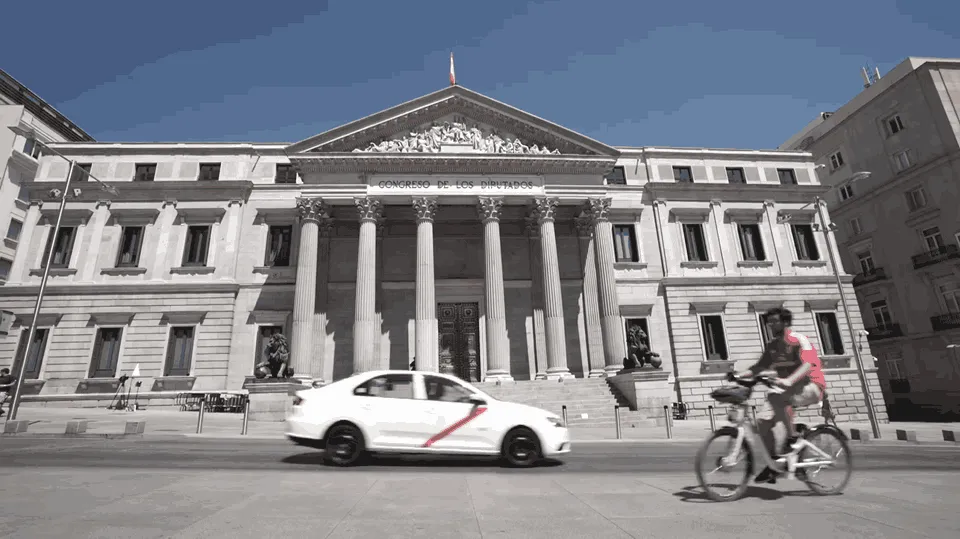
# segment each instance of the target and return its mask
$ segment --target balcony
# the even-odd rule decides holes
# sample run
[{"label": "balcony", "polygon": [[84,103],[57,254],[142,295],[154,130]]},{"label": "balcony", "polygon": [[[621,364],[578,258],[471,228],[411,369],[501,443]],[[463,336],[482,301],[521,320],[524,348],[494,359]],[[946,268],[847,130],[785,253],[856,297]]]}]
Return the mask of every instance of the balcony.
[{"label": "balcony", "polygon": [[912,258],[914,269],[918,269],[937,264],[944,261],[954,259],[960,259],[960,248],[956,245],[947,245],[915,255]]},{"label": "balcony", "polygon": [[868,334],[868,341],[872,342],[892,338],[904,336],[901,326],[898,324],[885,324],[887,325],[867,328]]},{"label": "balcony", "polygon": [[930,318],[932,327],[934,331],[941,331],[960,328],[960,313],[949,313],[945,314],[937,315]]},{"label": "balcony", "polygon": [[854,276],[853,283],[854,286],[861,286],[873,282],[887,279],[884,268],[880,267],[881,268],[875,268],[867,272],[860,273]]}]

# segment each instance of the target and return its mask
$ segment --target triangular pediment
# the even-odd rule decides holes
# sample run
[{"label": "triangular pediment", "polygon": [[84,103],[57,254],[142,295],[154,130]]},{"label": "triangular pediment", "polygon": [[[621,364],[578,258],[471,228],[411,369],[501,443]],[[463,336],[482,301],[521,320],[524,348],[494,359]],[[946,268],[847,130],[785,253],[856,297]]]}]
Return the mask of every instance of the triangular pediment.
[{"label": "triangular pediment", "polygon": [[616,149],[520,110],[459,86],[452,86],[445,89],[399,105],[299,142],[288,148],[287,154],[369,153],[374,154],[482,154],[561,156],[566,155],[613,157],[620,155]]}]

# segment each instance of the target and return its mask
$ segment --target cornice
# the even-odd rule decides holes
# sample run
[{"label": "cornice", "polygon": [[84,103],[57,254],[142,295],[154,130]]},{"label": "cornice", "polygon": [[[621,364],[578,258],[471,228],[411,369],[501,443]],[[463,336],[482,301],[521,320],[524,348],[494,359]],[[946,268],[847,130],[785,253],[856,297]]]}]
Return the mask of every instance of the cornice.
[{"label": "cornice", "polygon": [[[204,201],[219,201],[240,199],[245,202],[249,197],[253,187],[253,182],[244,180],[225,180],[212,182],[190,181],[164,181],[142,182],[129,181],[104,183],[117,189],[118,195],[109,194],[92,183],[84,183],[78,197],[71,197],[71,202],[97,202],[101,200],[109,200],[115,202],[161,202],[169,198],[175,199],[179,202]],[[61,185],[61,181],[34,181],[24,183],[32,199],[47,201],[58,201],[58,198],[50,196],[49,191]]]},{"label": "cornice", "polygon": [[660,147],[617,147],[623,157],[631,157],[644,156],[650,158],[697,158],[736,161],[775,161],[813,164],[813,154],[805,151],[779,150],[757,150],[735,149]]},{"label": "cornice", "polygon": [[[660,282],[665,286],[682,287],[715,286],[761,286],[819,284],[827,284],[836,286],[836,278],[831,274],[825,275],[766,275],[744,276],[708,277],[663,277]],[[841,275],[841,281],[845,284],[851,284],[855,276],[849,275]],[[626,282],[626,279],[618,279],[618,282]]]},{"label": "cornice", "polygon": [[296,155],[289,157],[301,174],[318,173],[410,173],[430,174],[449,173],[452,169],[465,174],[591,174],[601,176],[613,168],[616,163],[615,158],[603,156],[568,156],[536,155],[476,154],[464,155],[440,154],[364,154],[352,153],[317,153]]},{"label": "cornice", "polygon": [[[237,283],[209,282],[183,283],[168,282],[166,283],[145,283],[127,284],[123,283],[105,284],[85,284],[48,286],[44,291],[45,295],[67,296],[74,295],[134,294],[186,294],[209,293],[237,293],[240,287]],[[35,296],[39,291],[39,285],[19,285],[8,282],[5,286],[0,287],[0,297]]]},{"label": "cornice", "polygon": [[245,155],[273,155],[282,156],[289,143],[187,143],[179,142],[157,143],[130,142],[118,143],[92,143],[49,143],[50,147],[68,156],[135,155],[216,155],[234,154]]},{"label": "cornice", "polygon": [[807,203],[811,201],[817,196],[823,196],[831,187],[820,185],[742,184],[706,183],[651,182],[646,184],[645,188],[652,194],[653,198],[661,198],[673,201],[702,201],[715,199],[723,201],[752,202],[762,203],[767,200],[773,200],[779,203]]}]

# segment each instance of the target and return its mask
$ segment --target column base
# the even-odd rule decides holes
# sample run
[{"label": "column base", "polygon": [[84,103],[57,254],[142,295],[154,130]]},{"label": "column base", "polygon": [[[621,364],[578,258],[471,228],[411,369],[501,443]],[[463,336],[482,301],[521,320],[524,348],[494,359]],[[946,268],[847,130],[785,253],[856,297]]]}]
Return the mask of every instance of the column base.
[{"label": "column base", "polygon": [[295,374],[292,378],[293,383],[299,383],[305,386],[312,387],[313,383],[316,379],[309,375],[301,375]]},{"label": "column base", "polygon": [[601,369],[593,369],[588,373],[588,378],[604,378],[610,375],[607,370]]},{"label": "column base", "polygon": [[485,383],[490,382],[513,382],[514,378],[508,373],[494,373],[488,372],[485,377],[484,380]]},{"label": "column base", "polygon": [[604,367],[604,371],[606,376],[614,376],[624,369],[623,365],[609,365]]}]

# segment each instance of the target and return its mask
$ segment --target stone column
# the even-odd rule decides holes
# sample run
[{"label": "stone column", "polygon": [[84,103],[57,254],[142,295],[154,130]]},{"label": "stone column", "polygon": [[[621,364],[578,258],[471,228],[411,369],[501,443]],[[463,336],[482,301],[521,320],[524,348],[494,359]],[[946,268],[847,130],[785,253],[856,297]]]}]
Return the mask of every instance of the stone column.
[{"label": "stone column", "polygon": [[[96,278],[97,263],[105,226],[110,218],[110,210],[111,200],[98,200],[96,204],[94,214],[88,222],[88,227],[90,231],[89,239],[86,243],[89,255],[85,258],[82,264],[82,267],[78,273],[78,282],[93,282]],[[122,229],[121,227],[120,238],[117,243],[122,244]],[[109,267],[113,267],[113,261],[108,261]],[[143,241],[141,237],[141,246]]]},{"label": "stone column", "polygon": [[418,197],[413,199],[413,207],[416,214],[417,226],[416,271],[415,341],[415,357],[417,371],[435,372],[439,371],[437,347],[438,341],[437,302],[436,304],[433,224],[437,209],[436,199],[432,197]]},{"label": "stone column", "polygon": [[315,308],[313,316],[313,348],[310,373],[315,381],[323,382],[326,363],[327,341],[328,301],[329,291],[328,287],[330,262],[329,260],[330,242],[333,226],[333,218],[322,220],[319,224],[319,238],[317,256],[317,274],[315,290]]},{"label": "stone column", "polygon": [[526,233],[528,237],[531,283],[531,330],[533,334],[533,348],[534,365],[530,368],[531,375],[538,379],[546,379],[546,347],[544,323],[543,293],[541,251],[539,237],[539,226],[535,218],[531,216],[526,219]]},{"label": "stone column", "polygon": [[584,322],[586,330],[588,349],[589,377],[594,378],[606,376],[600,313],[598,301],[597,266],[595,248],[596,241],[593,237],[593,223],[589,217],[581,217],[575,220],[583,258],[583,278],[582,289],[584,309]]},{"label": "stone column", "polygon": [[587,204],[587,212],[593,223],[596,252],[596,264],[600,318],[603,340],[605,371],[611,376],[621,369],[627,353],[616,287],[615,262],[613,230],[609,217],[610,198],[590,198]]},{"label": "stone column", "polygon": [[503,201],[501,197],[479,197],[478,212],[483,225],[485,272],[485,307],[487,368],[484,381],[512,380],[506,326],[503,269],[499,222]]},{"label": "stone column", "polygon": [[376,281],[377,265],[376,256],[378,223],[382,217],[382,204],[380,200],[368,197],[355,198],[355,204],[359,214],[360,226],[358,252],[355,309],[353,361],[353,370],[354,374],[376,369],[379,365],[379,359],[375,355],[377,348],[376,340],[379,332],[376,308]]},{"label": "stone column", "polygon": [[294,371],[294,377],[307,385],[311,382],[314,322],[313,318],[315,309],[319,228],[320,221],[329,218],[329,210],[319,198],[296,198],[296,205],[300,227],[300,233],[294,303],[292,335],[290,353],[290,365]]},{"label": "stone column", "polygon": [[546,375],[548,379],[565,378],[574,377],[569,371],[567,363],[566,342],[558,255],[554,225],[556,210],[558,203],[557,199],[541,197],[535,199],[533,211],[539,226],[542,266],[543,270],[544,308],[548,365]]},{"label": "stone column", "polygon": [[[42,200],[31,200],[30,205],[23,223],[17,249],[8,279],[8,285],[16,283],[22,283],[28,280],[29,276],[29,272],[33,267],[33,262],[27,258],[30,253],[36,258],[36,254],[31,248],[34,234],[39,228],[40,211],[43,204]],[[42,243],[38,248],[43,249]]]}]

